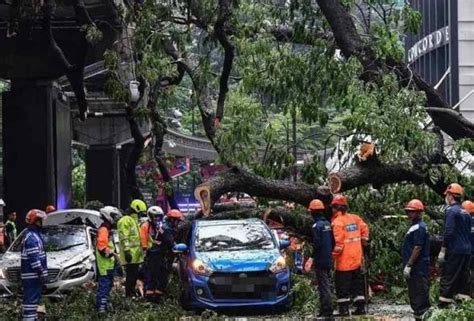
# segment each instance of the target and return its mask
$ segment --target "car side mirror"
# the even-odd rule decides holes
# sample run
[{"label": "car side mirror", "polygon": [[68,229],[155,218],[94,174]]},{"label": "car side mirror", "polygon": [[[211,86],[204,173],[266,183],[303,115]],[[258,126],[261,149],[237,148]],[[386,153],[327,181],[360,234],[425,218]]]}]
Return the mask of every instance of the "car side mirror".
[{"label": "car side mirror", "polygon": [[281,250],[284,249],[288,248],[290,246],[290,242],[287,240],[279,240],[279,247]]},{"label": "car side mirror", "polygon": [[173,250],[173,252],[180,253],[182,253],[188,251],[188,247],[187,245],[183,243],[179,243],[179,244],[174,245]]}]

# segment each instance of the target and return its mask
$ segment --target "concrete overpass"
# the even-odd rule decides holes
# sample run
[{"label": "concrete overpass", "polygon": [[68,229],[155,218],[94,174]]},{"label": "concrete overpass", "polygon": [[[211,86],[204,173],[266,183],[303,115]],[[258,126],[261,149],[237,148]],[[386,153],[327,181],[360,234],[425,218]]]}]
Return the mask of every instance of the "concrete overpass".
[{"label": "concrete overpass", "polygon": [[[60,208],[69,206],[71,199],[71,113],[69,103],[62,94],[62,89],[57,80],[67,72],[59,60],[58,47],[62,50],[66,59],[76,68],[84,61],[88,66],[102,59],[104,49],[111,48],[122,27],[118,6],[126,7],[121,0],[84,0],[85,6],[93,21],[100,23],[104,38],[94,46],[83,46],[81,30],[73,6],[74,2],[70,0],[58,2],[50,25],[57,47],[51,41],[48,28],[44,27],[42,13],[36,13],[31,6],[31,2],[23,2],[24,8],[20,19],[18,36],[9,38],[6,37],[8,23],[10,19],[12,0],[0,0],[0,78],[11,80],[11,90],[3,95],[2,111],[3,161],[4,184],[3,197],[7,205],[5,211],[16,210],[21,217],[32,207],[43,208],[48,204],[55,204]],[[87,55],[83,54],[87,47]]]}]

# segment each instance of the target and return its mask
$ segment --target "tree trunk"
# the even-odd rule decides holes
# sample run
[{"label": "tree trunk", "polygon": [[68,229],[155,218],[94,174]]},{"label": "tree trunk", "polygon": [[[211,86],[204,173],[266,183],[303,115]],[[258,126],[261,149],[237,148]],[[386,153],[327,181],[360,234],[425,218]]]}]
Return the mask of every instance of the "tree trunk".
[{"label": "tree trunk", "polygon": [[125,166],[126,174],[126,181],[128,192],[132,199],[143,199],[143,196],[139,188],[137,180],[136,169],[137,164],[144,149],[145,138],[143,136],[136,121],[133,116],[133,111],[129,106],[127,109],[127,119],[129,123],[130,127],[131,134],[134,140],[134,144],[129,156],[127,162]]},{"label": "tree trunk", "polygon": [[297,203],[306,207],[312,199],[319,198],[328,203],[331,197],[328,189],[309,185],[304,183],[279,180],[268,179],[261,177],[241,168],[233,167],[225,172],[212,178],[206,182],[197,187],[198,194],[201,192],[207,192],[209,196],[209,200],[210,204],[201,204],[202,208],[209,208],[208,215],[210,211],[210,206],[218,200],[220,196],[229,192],[241,192],[246,193],[252,196],[272,199],[285,200]]}]

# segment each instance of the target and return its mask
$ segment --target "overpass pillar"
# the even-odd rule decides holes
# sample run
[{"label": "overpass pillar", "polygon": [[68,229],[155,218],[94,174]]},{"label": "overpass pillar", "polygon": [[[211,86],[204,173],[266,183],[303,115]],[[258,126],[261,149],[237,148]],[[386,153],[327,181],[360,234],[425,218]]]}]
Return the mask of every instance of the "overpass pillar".
[{"label": "overpass pillar", "polygon": [[12,80],[10,92],[4,93],[3,100],[3,168],[6,211],[16,211],[21,225],[28,210],[32,208],[44,209],[48,204],[52,204],[59,208],[67,208],[71,201],[71,126],[70,111],[67,102],[60,99],[60,90],[54,86],[53,81],[21,80]]},{"label": "overpass pillar", "polygon": [[107,205],[111,205],[120,207],[121,184],[120,179],[120,151],[113,145],[91,145],[86,152],[86,195],[87,201],[97,200]]}]

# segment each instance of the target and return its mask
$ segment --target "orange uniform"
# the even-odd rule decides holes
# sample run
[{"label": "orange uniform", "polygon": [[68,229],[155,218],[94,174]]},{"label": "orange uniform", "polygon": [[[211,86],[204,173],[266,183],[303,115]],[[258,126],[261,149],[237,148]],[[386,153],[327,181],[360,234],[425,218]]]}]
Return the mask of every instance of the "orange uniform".
[{"label": "orange uniform", "polygon": [[149,245],[150,239],[150,223],[147,221],[141,225],[140,230],[141,245],[142,249],[147,250],[150,244]]},{"label": "orange uniform", "polygon": [[98,230],[97,239],[97,248],[99,252],[104,252],[104,254],[108,255],[112,252],[110,248],[109,247],[109,240],[110,242],[109,235],[109,231],[105,226],[101,226]]},{"label": "orange uniform", "polygon": [[335,241],[335,245],[333,251],[333,255],[335,263],[335,267],[337,271],[350,271],[358,269],[361,267],[363,254],[362,245],[362,240],[368,241],[369,237],[369,230],[367,225],[358,215],[339,212],[333,216],[331,223]]}]

